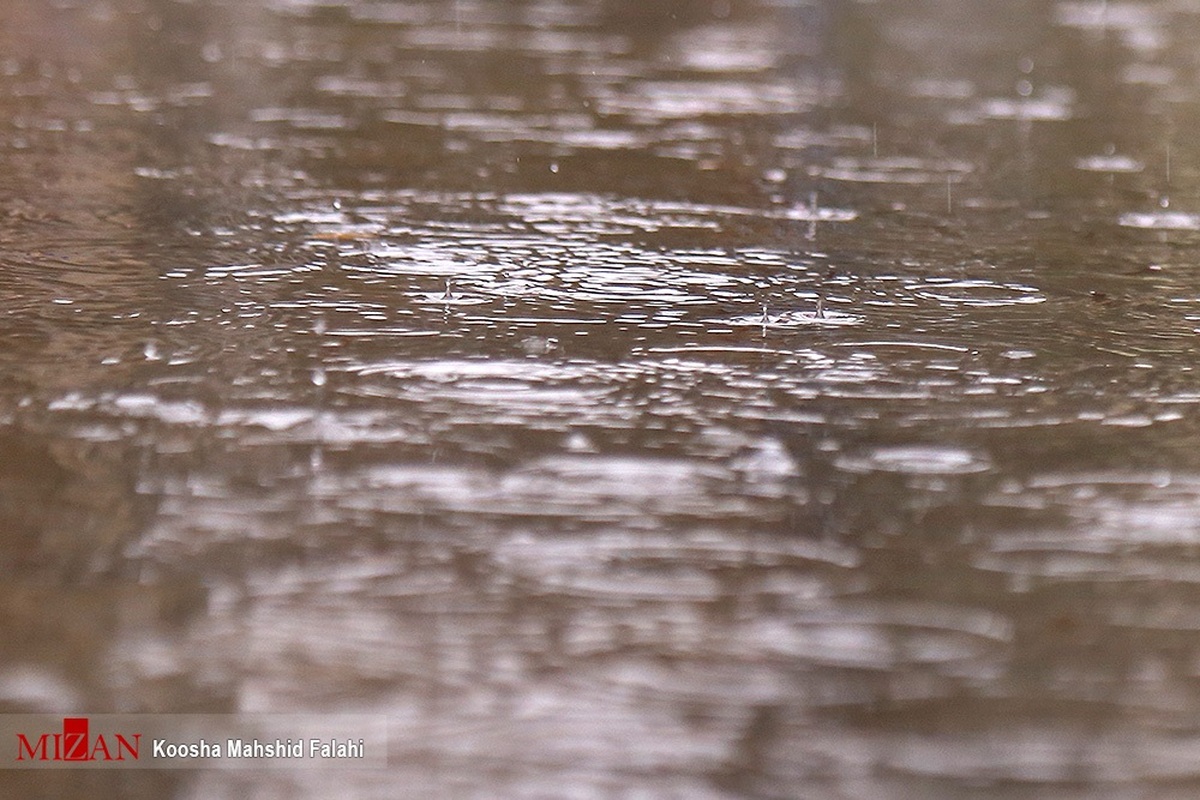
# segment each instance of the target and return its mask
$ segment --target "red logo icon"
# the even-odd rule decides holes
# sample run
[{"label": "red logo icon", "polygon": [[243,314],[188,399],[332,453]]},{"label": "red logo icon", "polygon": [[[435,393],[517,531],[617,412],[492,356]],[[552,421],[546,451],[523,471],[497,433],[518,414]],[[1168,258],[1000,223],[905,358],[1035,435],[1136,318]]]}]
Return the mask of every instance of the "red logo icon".
[{"label": "red logo icon", "polygon": [[82,762],[138,760],[141,734],[96,734],[93,738],[89,733],[89,718],[85,717],[63,718],[62,732],[44,733],[32,740],[25,733],[17,733],[17,761],[47,761]]}]

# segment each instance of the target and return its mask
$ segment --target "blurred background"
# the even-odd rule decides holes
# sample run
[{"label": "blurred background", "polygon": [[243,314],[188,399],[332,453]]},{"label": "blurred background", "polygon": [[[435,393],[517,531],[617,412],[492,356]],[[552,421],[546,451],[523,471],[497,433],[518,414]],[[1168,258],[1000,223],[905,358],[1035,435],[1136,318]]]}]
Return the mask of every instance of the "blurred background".
[{"label": "blurred background", "polygon": [[1191,134],[1200,111],[1200,2],[907,0],[460,0],[423,3],[373,0],[12,0],[0,8],[0,712],[386,713],[393,724],[387,771],[0,772],[0,793],[12,797],[245,798],[415,797],[610,798],[1186,798],[1200,791],[1200,467],[1194,344],[1200,317],[1200,148]]}]

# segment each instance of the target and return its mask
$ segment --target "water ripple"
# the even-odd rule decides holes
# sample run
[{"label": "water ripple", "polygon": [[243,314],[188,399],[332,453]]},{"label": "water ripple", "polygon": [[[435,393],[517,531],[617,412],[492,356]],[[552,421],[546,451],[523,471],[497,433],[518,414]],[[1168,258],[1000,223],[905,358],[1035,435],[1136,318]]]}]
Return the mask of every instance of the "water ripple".
[{"label": "water ripple", "polygon": [[919,297],[936,300],[947,305],[959,305],[983,307],[1001,307],[1013,305],[1035,304],[1045,302],[1046,298],[1037,288],[1020,284],[995,282],[981,279],[958,280],[939,279],[927,281],[921,284],[910,284],[905,287]]},{"label": "water ripple", "polygon": [[849,472],[862,473],[877,471],[919,475],[957,475],[984,472],[991,468],[991,460],[981,454],[953,447],[930,445],[910,445],[873,448],[862,452],[848,453],[838,457],[836,466]]}]

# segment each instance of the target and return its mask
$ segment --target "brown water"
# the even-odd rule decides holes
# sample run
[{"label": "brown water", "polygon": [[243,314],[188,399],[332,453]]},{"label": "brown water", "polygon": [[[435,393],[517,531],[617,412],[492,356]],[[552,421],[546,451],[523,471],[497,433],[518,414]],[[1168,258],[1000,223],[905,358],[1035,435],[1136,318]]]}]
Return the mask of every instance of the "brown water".
[{"label": "brown water", "polygon": [[1199,2],[724,0],[483,2],[32,0],[0,4],[0,712],[381,712],[395,725],[388,772],[0,773],[4,796],[174,798],[484,797],[543,798],[1186,798],[1200,791],[1200,385],[1193,358],[1200,313]]}]

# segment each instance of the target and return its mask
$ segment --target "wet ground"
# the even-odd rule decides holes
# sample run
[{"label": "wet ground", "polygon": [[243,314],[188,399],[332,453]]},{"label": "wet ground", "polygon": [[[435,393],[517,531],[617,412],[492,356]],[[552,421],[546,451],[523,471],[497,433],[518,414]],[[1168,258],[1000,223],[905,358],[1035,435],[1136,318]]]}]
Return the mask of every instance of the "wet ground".
[{"label": "wet ground", "polygon": [[61,0],[0,5],[0,711],[383,712],[396,726],[389,771],[2,774],[3,791],[45,797],[1189,798],[1200,791],[1200,382],[1193,359],[1200,314],[1200,147],[1191,132],[1200,118],[1200,3],[730,0],[475,2]]}]

